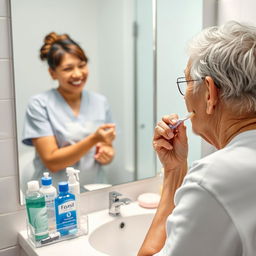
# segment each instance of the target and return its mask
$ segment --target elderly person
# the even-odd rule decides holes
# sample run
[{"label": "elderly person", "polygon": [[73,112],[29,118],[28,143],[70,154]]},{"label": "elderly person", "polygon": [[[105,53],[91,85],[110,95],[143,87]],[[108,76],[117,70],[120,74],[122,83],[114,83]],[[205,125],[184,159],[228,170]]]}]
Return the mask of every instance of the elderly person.
[{"label": "elderly person", "polygon": [[138,255],[143,256],[153,255],[164,256],[232,256],[240,255],[249,256],[256,256],[256,28],[234,22],[229,22],[222,26],[207,28],[200,33],[192,42],[189,48],[189,59],[185,72],[185,80],[177,80],[181,94],[182,92],[181,84],[185,84],[184,97],[188,111],[194,113],[191,119],[193,131],[217,148],[218,150],[210,155],[195,162],[187,172],[187,156],[188,148],[186,132],[186,128],[183,123],[174,130],[170,128],[168,124],[173,124],[179,119],[177,115],[166,116],[156,125],[153,143],[154,147],[164,168],[163,190],[159,206],[150,228]]}]

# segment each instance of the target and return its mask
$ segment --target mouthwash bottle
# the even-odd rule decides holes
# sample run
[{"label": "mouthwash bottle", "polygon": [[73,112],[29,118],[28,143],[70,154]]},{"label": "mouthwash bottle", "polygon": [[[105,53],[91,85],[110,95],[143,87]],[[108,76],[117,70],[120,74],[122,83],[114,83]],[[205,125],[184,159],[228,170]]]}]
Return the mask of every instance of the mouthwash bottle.
[{"label": "mouthwash bottle", "polygon": [[77,219],[76,204],[76,200],[75,195],[68,192],[69,191],[69,187],[67,182],[59,182],[58,186],[59,190],[59,194],[56,198],[55,201],[55,205],[56,221],[57,231],[60,232],[61,236],[77,233]]},{"label": "mouthwash bottle", "polygon": [[39,182],[37,181],[31,181],[27,183],[28,188],[25,199],[28,219],[31,234],[33,234],[36,241],[39,241],[43,239],[48,237],[48,226],[47,211],[46,207],[45,198],[43,194],[39,191]]},{"label": "mouthwash bottle", "polygon": [[57,192],[56,188],[52,185],[52,177],[49,176],[49,172],[45,172],[44,171],[43,176],[41,179],[41,183],[42,185],[40,189],[40,192],[44,195],[46,203],[47,213],[48,219],[49,231],[54,230],[55,230],[56,219],[55,218],[55,199],[57,196]]}]

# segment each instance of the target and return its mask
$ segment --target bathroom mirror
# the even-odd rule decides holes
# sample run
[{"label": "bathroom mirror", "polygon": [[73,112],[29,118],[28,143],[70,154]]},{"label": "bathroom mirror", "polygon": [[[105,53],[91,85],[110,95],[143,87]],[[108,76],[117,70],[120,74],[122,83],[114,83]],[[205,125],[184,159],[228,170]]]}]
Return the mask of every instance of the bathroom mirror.
[{"label": "bathroom mirror", "polygon": [[53,31],[60,34],[66,33],[79,43],[89,57],[89,77],[85,88],[105,95],[109,102],[112,113],[113,119],[117,127],[117,135],[114,144],[116,155],[111,164],[104,166],[104,184],[80,184],[86,191],[147,178],[156,175],[156,160],[151,144],[152,137],[155,120],[154,92],[155,88],[155,32],[154,28],[155,16],[155,0],[103,0],[11,0],[11,16],[13,47],[13,57],[17,135],[21,204],[27,181],[33,177],[33,159],[35,152],[33,147],[26,146],[21,143],[23,122],[26,108],[29,97],[58,86],[49,76],[47,64],[39,60],[39,50],[43,43],[44,36]]}]

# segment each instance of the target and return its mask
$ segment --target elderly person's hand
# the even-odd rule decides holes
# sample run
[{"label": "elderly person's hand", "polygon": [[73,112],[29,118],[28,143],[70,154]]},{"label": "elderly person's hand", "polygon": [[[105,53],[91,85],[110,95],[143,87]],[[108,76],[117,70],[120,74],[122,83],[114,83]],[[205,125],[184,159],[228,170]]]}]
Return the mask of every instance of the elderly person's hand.
[{"label": "elderly person's hand", "polygon": [[179,125],[176,129],[172,130],[167,124],[174,124],[177,122],[178,118],[177,114],[173,114],[168,116],[164,116],[160,122],[159,121],[156,127],[155,126],[155,131],[153,139],[153,146],[158,155],[159,158],[166,172],[171,171],[176,169],[187,161],[188,149],[188,145],[186,132],[186,128],[183,123]]}]

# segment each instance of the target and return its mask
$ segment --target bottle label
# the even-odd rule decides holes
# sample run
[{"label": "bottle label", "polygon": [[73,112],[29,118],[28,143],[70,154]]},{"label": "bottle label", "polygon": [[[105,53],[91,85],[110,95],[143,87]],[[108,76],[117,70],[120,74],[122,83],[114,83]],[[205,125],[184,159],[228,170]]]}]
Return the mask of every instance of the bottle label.
[{"label": "bottle label", "polygon": [[50,202],[54,202],[54,201],[56,197],[57,196],[53,193],[54,194],[44,194],[45,199],[46,203],[47,201]]},{"label": "bottle label", "polygon": [[75,200],[71,200],[69,201],[59,205],[58,206],[56,209],[57,210],[56,217],[56,221],[58,232],[60,232],[62,236],[63,235],[68,235],[70,231],[76,229],[77,227],[77,221],[76,204]]},{"label": "bottle label", "polygon": [[76,210],[76,206],[75,201],[70,201],[65,203],[64,203],[58,206],[58,210],[59,214],[63,214],[71,211],[75,211]]},{"label": "bottle label", "polygon": [[42,208],[28,208],[30,223],[34,228],[36,240],[40,240],[40,236],[47,235],[48,237],[48,223],[47,212],[46,207]]},{"label": "bottle label", "polygon": [[55,194],[51,195],[47,194],[43,195],[45,196],[45,200],[47,211],[48,220],[49,226],[49,230],[54,230],[55,228],[55,221],[56,223],[55,216]]}]

